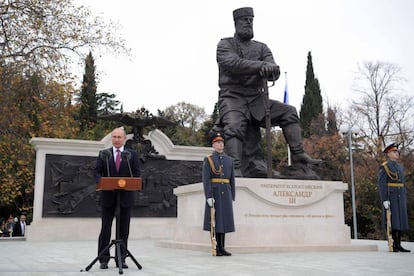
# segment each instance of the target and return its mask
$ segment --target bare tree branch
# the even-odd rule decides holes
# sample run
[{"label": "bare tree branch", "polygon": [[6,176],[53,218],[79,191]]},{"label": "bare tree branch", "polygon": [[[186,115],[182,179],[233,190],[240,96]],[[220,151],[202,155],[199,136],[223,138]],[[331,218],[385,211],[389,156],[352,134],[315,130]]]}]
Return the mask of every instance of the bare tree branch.
[{"label": "bare tree branch", "polygon": [[118,36],[118,25],[111,21],[107,22],[101,18],[92,16],[90,10],[84,7],[75,7],[71,0],[8,0],[0,3],[0,66],[14,66],[23,72],[28,71],[44,72],[46,76],[63,76],[67,73],[67,68],[73,59],[73,55],[78,55],[82,61],[90,50],[109,50],[117,54],[124,53],[129,55],[130,51],[125,44],[125,40]]},{"label": "bare tree branch", "polygon": [[[380,62],[365,62],[359,69],[359,73],[356,78],[354,85],[354,90],[361,94],[361,99],[352,101],[350,118],[358,122],[365,136],[369,139],[368,144],[375,148],[377,153],[388,143],[392,141],[404,143],[407,147],[413,145],[413,134],[408,130],[413,128],[412,122],[408,119],[413,116],[413,97],[409,96],[401,96],[401,88],[406,80],[401,76],[401,68],[393,64]],[[393,134],[398,133],[398,135]]]}]

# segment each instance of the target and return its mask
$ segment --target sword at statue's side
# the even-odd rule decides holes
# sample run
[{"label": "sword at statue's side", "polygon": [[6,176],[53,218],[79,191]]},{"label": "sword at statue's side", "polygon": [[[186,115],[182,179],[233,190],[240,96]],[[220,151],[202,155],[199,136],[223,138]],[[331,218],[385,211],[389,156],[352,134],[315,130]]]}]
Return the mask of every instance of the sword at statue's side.
[{"label": "sword at statue's side", "polygon": [[[269,92],[268,88],[274,86],[275,82],[273,79],[272,85],[268,86],[268,80],[266,75],[262,80],[263,82],[262,87],[264,96],[263,96],[265,115],[265,138],[267,149],[267,176],[268,178],[272,178],[273,174],[272,169],[272,155],[271,148],[272,150],[271,128],[270,107],[269,96]],[[274,79],[274,77],[271,78]]]}]

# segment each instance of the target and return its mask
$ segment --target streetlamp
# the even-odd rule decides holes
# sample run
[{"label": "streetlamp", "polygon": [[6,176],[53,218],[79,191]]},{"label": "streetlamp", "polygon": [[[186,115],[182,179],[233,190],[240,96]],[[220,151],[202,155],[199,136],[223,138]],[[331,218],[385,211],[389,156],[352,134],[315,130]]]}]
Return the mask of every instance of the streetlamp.
[{"label": "streetlamp", "polygon": [[356,215],[355,196],[355,187],[353,163],[352,144],[352,137],[353,135],[357,136],[360,130],[358,126],[352,126],[344,125],[340,127],[340,131],[343,135],[347,135],[348,137],[349,153],[350,162],[351,184],[352,205],[353,217],[353,219],[354,239],[358,239],[357,234],[357,219]]}]

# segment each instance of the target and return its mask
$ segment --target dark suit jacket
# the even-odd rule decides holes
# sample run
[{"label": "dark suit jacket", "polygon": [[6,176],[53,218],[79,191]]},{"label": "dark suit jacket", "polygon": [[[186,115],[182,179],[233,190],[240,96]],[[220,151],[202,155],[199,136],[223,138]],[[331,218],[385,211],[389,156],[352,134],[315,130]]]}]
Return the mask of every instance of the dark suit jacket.
[{"label": "dark suit jacket", "polygon": [[20,219],[18,222],[16,222],[13,228],[13,233],[12,235],[17,237],[18,236],[23,236],[22,232],[22,228],[20,223]]},{"label": "dark suit jacket", "polygon": [[[129,149],[124,148],[124,152],[121,153],[123,157],[121,161],[119,173],[116,169],[112,147],[107,149],[100,151],[97,160],[95,170],[95,175],[96,183],[98,183],[101,176],[108,177],[140,177],[140,172],[139,161],[137,152]],[[116,199],[116,192],[112,191],[101,191],[101,205],[105,207],[115,207]],[[132,207],[134,200],[134,191],[120,191],[121,207]]]}]

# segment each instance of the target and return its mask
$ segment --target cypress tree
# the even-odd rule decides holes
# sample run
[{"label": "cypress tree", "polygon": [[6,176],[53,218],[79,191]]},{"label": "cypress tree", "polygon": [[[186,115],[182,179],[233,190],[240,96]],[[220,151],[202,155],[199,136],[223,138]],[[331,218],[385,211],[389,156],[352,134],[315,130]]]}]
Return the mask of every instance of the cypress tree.
[{"label": "cypress tree", "polygon": [[83,80],[79,98],[80,106],[79,114],[80,130],[83,131],[92,129],[96,125],[98,108],[97,97],[96,93],[97,89],[96,81],[95,76],[95,69],[94,60],[91,52],[90,51],[85,60],[85,72],[83,76]]},{"label": "cypress tree", "polygon": [[311,125],[313,120],[318,119],[322,113],[323,112],[322,99],[318,78],[315,78],[313,67],[311,53],[309,50],[307,58],[307,66],[305,88],[305,92],[302,103],[300,113],[300,123],[303,133],[303,137],[309,137],[311,133]]}]

